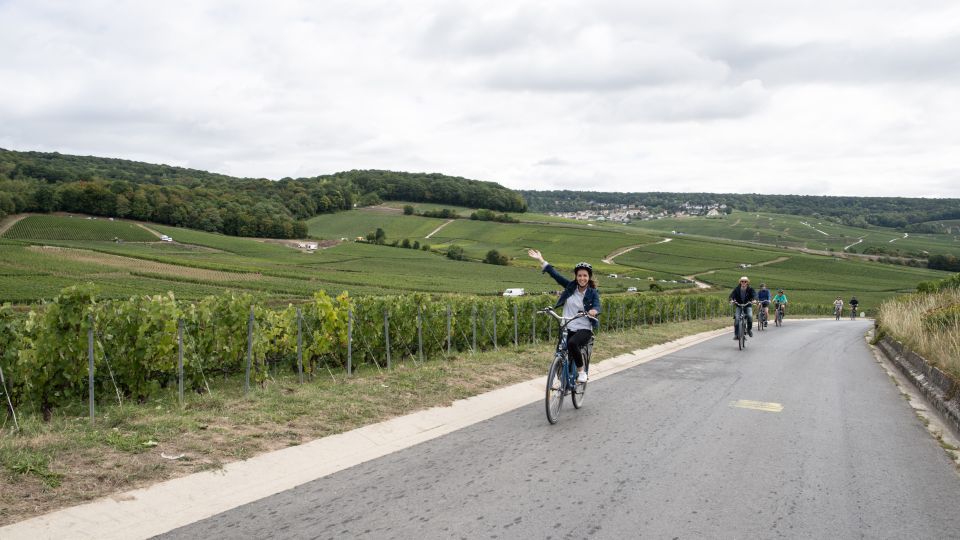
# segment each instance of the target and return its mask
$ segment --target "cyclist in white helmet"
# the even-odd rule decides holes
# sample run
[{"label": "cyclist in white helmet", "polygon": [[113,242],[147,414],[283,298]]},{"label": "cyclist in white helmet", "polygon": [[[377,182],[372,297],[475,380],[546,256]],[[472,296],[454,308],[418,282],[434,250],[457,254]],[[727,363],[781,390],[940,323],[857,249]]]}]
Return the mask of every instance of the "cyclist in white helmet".
[{"label": "cyclist in white helmet", "polygon": [[582,318],[574,320],[567,326],[568,332],[568,350],[570,355],[575,361],[578,372],[578,382],[586,382],[587,378],[581,348],[589,342],[594,330],[599,324],[596,318],[600,312],[600,297],[592,273],[592,267],[589,263],[583,262],[578,263],[574,269],[574,280],[570,280],[561,275],[553,266],[546,262],[538,250],[530,249],[527,254],[541,263],[542,271],[547,273],[565,289],[554,307],[563,307],[563,317],[572,318],[582,311],[590,315],[593,319]]}]

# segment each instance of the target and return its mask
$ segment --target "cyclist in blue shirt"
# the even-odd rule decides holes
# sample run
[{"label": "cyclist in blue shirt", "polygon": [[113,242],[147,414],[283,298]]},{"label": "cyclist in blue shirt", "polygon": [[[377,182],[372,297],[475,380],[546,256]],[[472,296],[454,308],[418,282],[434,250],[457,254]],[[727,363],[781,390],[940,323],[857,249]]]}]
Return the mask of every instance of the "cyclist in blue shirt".
[{"label": "cyclist in blue shirt", "polygon": [[763,311],[765,318],[764,326],[767,326],[767,322],[769,318],[770,290],[766,287],[765,283],[761,283],[760,289],[757,293],[757,298]]}]

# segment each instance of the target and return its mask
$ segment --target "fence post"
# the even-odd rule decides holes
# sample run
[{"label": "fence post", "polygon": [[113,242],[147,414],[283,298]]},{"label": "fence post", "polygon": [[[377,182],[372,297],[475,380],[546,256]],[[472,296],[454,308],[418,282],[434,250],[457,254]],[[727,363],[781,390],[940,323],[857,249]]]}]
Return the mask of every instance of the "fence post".
[{"label": "fence post", "polygon": [[94,422],[95,415],[94,394],[95,396],[94,387],[94,319],[93,314],[90,314],[89,319],[90,325],[88,329],[88,375],[89,397],[89,414],[91,423]]},{"label": "fence post", "polygon": [[302,347],[302,311],[299,306],[297,309],[297,352],[298,374],[299,383],[303,385],[303,370]]},{"label": "fence post", "polygon": [[389,333],[389,319],[388,308],[384,307],[384,335],[387,365],[387,369],[390,370],[391,368],[391,355]]},{"label": "fence post", "polygon": [[183,362],[183,335],[184,323],[182,318],[178,320],[178,394],[180,406],[183,407],[184,401],[184,382],[183,377],[184,373]]},{"label": "fence post", "polygon": [[417,309],[417,325],[418,347],[418,358],[421,363],[424,361],[423,356],[422,325],[422,306],[418,304]]},{"label": "fence post", "polygon": [[477,351],[477,307],[475,302],[472,307],[472,350],[475,354]]},{"label": "fence post", "polygon": [[513,306],[513,312],[514,334],[514,341],[515,347],[519,347],[518,334],[518,306],[514,301]]},{"label": "fence post", "polygon": [[15,427],[18,432],[20,431],[19,425],[15,410],[13,406],[9,391],[7,389],[3,372],[2,367],[0,367],[0,387],[5,395],[9,410],[14,422]]},{"label": "fence post", "polygon": [[447,306],[446,317],[447,341],[447,353],[448,357],[451,353],[452,347],[452,332],[451,328],[452,316],[451,307],[448,302]]},{"label": "fence post", "polygon": [[248,321],[248,342],[247,359],[245,369],[245,377],[244,394],[247,394],[249,390],[250,380],[250,374],[252,359],[253,333],[254,315],[254,306],[251,305]]},{"label": "fence post", "polygon": [[348,309],[348,329],[347,352],[347,372],[348,376],[352,374],[352,346],[353,324],[353,316],[352,305]]},{"label": "fence post", "polygon": [[495,303],[492,307],[493,334],[493,342],[494,350],[498,350],[497,324],[497,320],[496,315],[497,311]]},{"label": "fence post", "polygon": [[645,307],[642,302],[641,303],[638,307],[638,309],[641,313],[639,318],[637,319],[642,318],[643,324],[643,326],[646,326],[647,324]]},{"label": "fence post", "polygon": [[531,331],[531,344],[537,344],[536,327],[536,307],[532,308]]}]

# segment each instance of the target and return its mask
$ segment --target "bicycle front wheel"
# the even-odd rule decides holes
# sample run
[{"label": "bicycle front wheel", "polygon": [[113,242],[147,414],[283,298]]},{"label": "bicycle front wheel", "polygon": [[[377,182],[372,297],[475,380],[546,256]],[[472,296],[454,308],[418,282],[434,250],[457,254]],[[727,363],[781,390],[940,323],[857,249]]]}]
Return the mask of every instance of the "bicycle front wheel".
[{"label": "bicycle front wheel", "polygon": [[555,358],[549,368],[546,385],[545,406],[547,419],[550,424],[555,424],[558,420],[564,396],[563,379],[564,375],[563,370],[563,363],[560,358]]},{"label": "bicycle front wheel", "polygon": [[746,326],[745,321],[741,320],[739,327],[739,339],[738,343],[739,347],[739,350],[743,350],[745,348],[746,338]]}]

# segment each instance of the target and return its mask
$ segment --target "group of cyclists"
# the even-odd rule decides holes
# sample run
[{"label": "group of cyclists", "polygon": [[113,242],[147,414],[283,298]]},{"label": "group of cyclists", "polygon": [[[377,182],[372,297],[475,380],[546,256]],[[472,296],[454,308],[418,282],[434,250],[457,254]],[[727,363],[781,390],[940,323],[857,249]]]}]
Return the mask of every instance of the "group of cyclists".
[{"label": "group of cyclists", "polygon": [[[736,305],[735,321],[741,317],[746,317],[747,323],[747,335],[753,337],[752,331],[753,321],[752,304],[757,302],[763,312],[763,325],[766,326],[769,319],[769,307],[772,301],[776,310],[781,317],[785,315],[788,301],[783,289],[778,289],[776,295],[771,298],[771,292],[763,282],[760,286],[760,291],[757,291],[750,286],[750,279],[746,276],[741,276],[738,285],[731,292],[728,298],[731,304]],[[734,329],[734,340],[738,339],[736,323]]]},{"label": "group of cyclists", "polygon": [[[563,319],[571,319],[579,314],[587,314],[588,318],[572,321],[567,328],[568,336],[568,349],[577,366],[578,382],[585,382],[587,378],[584,359],[581,353],[581,347],[590,340],[598,324],[596,317],[600,314],[600,299],[594,279],[592,265],[586,262],[580,262],[574,268],[574,279],[570,280],[561,275],[555,268],[546,261],[538,250],[530,249],[527,254],[540,263],[542,272],[546,273],[564,288],[554,308],[563,308]],[[730,292],[729,299],[730,303],[736,306],[735,321],[742,317],[746,317],[747,336],[753,337],[753,304],[758,303],[763,314],[763,323],[766,327],[770,313],[769,309],[771,302],[781,318],[785,315],[788,301],[783,289],[777,289],[777,293],[771,297],[771,291],[765,283],[761,283],[759,292],[752,288],[748,276],[742,276],[737,286]],[[838,296],[834,302],[835,312],[838,318],[843,308],[843,300]],[[855,295],[849,303],[855,316],[859,303]],[[734,340],[739,339],[736,322],[734,328]]]},{"label": "group of cyclists", "polygon": [[[548,372],[546,398],[547,419],[551,424],[555,423],[565,396],[570,395],[575,408],[580,408],[587,385],[589,369],[589,351],[594,332],[599,326],[598,316],[601,310],[600,296],[593,275],[592,265],[583,261],[575,265],[572,280],[564,276],[545,260],[541,252],[535,249],[528,249],[528,255],[540,263],[541,270],[555,280],[563,289],[554,307],[539,311],[554,316],[560,326],[557,347],[557,354]],[[760,324],[767,326],[770,312],[769,307],[773,302],[778,325],[785,314],[788,301],[783,289],[777,289],[777,294],[772,296],[765,283],[761,283],[759,292],[752,289],[748,276],[741,276],[738,285],[730,292],[729,301],[737,308],[734,320],[734,340],[741,341],[742,327],[748,336],[753,337],[753,304],[759,304],[761,312]],[[843,307],[843,300],[838,296],[834,304],[838,320]],[[855,316],[859,302],[854,296],[850,302]],[[554,310],[562,309],[562,316]]]}]

